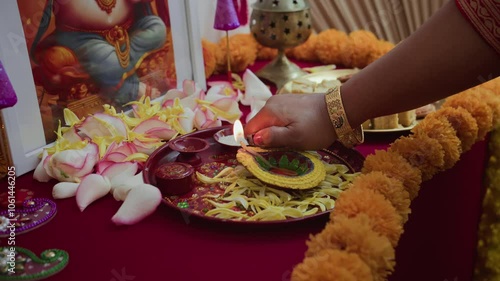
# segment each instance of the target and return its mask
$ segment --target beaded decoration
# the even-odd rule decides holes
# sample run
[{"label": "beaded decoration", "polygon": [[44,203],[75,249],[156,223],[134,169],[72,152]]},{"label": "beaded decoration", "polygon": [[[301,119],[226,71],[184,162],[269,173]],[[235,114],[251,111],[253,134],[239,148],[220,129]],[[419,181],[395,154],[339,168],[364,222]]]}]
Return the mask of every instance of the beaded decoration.
[{"label": "beaded decoration", "polygon": [[[10,209],[0,212],[0,237],[5,237],[9,236],[11,232],[15,232],[17,234],[21,234],[29,231],[41,226],[51,220],[55,215],[57,210],[56,205],[53,201],[45,198],[36,198],[24,201],[22,209],[16,209],[14,210]],[[9,227],[13,224],[16,227]]]},{"label": "beaded decoration", "polygon": [[40,258],[28,249],[16,246],[17,247],[0,247],[0,280],[5,280],[9,281],[14,280],[37,280],[44,279],[59,272],[65,268],[69,261],[69,256],[67,252],[59,249],[48,249],[41,253]]}]

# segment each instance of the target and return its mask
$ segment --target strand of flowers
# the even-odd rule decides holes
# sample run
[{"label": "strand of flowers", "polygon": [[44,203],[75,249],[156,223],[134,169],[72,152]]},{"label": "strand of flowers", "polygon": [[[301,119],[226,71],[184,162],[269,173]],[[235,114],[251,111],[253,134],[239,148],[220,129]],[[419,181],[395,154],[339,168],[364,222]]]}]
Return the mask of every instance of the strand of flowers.
[{"label": "strand of flowers", "polygon": [[478,253],[475,271],[475,275],[474,280],[500,280],[500,242],[499,238],[500,228],[500,206],[497,201],[500,196],[500,130],[498,129],[491,134],[489,146],[489,150],[491,154],[488,163],[485,180],[487,189],[483,202],[483,211],[479,227],[479,237],[477,253]]},{"label": "strand of flowers", "polygon": [[395,261],[395,250],[410,212],[410,203],[418,194],[422,181],[430,180],[436,173],[451,168],[459,159],[461,153],[469,150],[476,141],[483,140],[489,131],[500,126],[500,78],[491,81],[448,98],[441,109],[429,115],[413,129],[411,135],[397,139],[387,150],[379,150],[366,158],[361,174],[338,199],[330,217],[330,221],[320,233],[311,236],[307,243],[308,248],[303,262],[296,266],[292,274],[292,280],[297,281],[306,280],[310,281],[319,280],[385,280],[394,271]]},{"label": "strand of flowers", "polygon": [[[287,56],[302,61],[319,62],[325,65],[332,64],[338,64],[350,68],[361,68],[365,67],[388,52],[394,47],[393,43],[378,39],[375,34],[367,30],[357,30],[347,34],[334,28],[325,30],[318,34],[313,34],[301,45],[287,50]],[[230,37],[229,47],[231,60],[231,69],[235,72],[239,72],[243,71],[257,60],[272,60],[277,54],[277,49],[262,46],[255,39],[252,34],[237,34]],[[210,77],[214,73],[222,73],[227,71],[227,65],[226,55],[227,49],[226,38],[222,38],[218,43],[213,43],[206,40],[202,40],[202,46],[205,65],[205,73],[206,77]]]}]

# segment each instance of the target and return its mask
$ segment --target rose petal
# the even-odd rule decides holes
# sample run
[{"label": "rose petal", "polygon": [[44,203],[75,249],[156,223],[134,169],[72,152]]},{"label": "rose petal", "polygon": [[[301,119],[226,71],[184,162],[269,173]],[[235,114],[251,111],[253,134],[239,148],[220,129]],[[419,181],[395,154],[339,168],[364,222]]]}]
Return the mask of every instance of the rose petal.
[{"label": "rose petal", "polygon": [[94,115],[87,118],[78,126],[78,130],[90,138],[93,138],[97,136],[102,137],[109,136],[114,137],[118,136],[127,137],[127,127],[123,120],[118,117],[112,116],[102,113],[95,113]]},{"label": "rose petal", "polygon": [[142,172],[140,172],[140,173],[131,178],[127,181],[112,187],[112,193],[115,200],[120,201],[124,201],[128,193],[131,189],[145,183],[144,182]]},{"label": "rose petal", "polygon": [[248,68],[243,75],[243,79],[245,87],[245,94],[241,101],[242,104],[247,106],[251,104],[252,99],[266,100],[270,98],[272,94],[268,87],[251,71]]},{"label": "rose petal", "polygon": [[118,225],[131,225],[136,223],[153,213],[161,202],[162,198],[161,192],[154,186],[147,184],[143,184],[131,189],[128,194],[123,203],[117,212],[112,218],[113,222]]},{"label": "rose petal", "polygon": [[101,175],[95,174],[90,174],[83,179],[78,187],[76,194],[76,201],[79,208],[82,211],[89,205],[96,200],[106,195],[110,191],[111,187],[110,181],[105,177]]},{"label": "rose petal", "polygon": [[247,115],[246,120],[246,122],[250,122],[248,121],[253,118],[264,106],[266,103],[266,101],[260,100],[253,100],[251,104],[251,112]]},{"label": "rose petal", "polygon": [[45,162],[49,160],[48,156],[49,156],[47,151],[45,150],[44,150],[42,155],[42,159],[41,160],[35,169],[33,176],[34,179],[40,182],[48,182],[51,178],[47,172],[44,166],[46,166]]},{"label": "rose petal", "polygon": [[144,134],[148,137],[155,137],[168,140],[178,133],[167,123],[160,120],[156,118],[152,118],[142,122],[137,126],[133,130],[134,132]]},{"label": "rose petal", "polygon": [[76,127],[73,127],[71,128],[63,134],[63,138],[69,141],[70,142],[80,142],[84,140],[84,138],[78,134]]},{"label": "rose petal", "polygon": [[55,184],[52,191],[52,195],[54,199],[61,199],[73,197],[75,196],[79,185],[79,183],[67,182],[62,182]]},{"label": "rose petal", "polygon": [[194,124],[194,117],[195,115],[193,111],[189,108],[185,108],[184,113],[179,119],[179,123],[184,131],[186,132],[190,132],[193,130]]},{"label": "rose petal", "polygon": [[138,164],[131,162],[122,162],[116,163],[111,165],[103,171],[101,175],[110,180],[111,186],[115,186],[122,182],[129,180],[135,175],[138,169]]},{"label": "rose petal", "polygon": [[103,161],[99,161],[96,166],[96,173],[98,174],[102,174],[106,168],[107,168],[111,165],[117,162],[115,162],[108,160],[101,160]]},{"label": "rose petal", "polygon": [[97,162],[99,157],[99,152],[97,144],[93,143],[89,143],[82,149],[74,149],[62,151],[53,155],[50,160],[49,166],[53,171],[47,173],[60,181],[74,182],[78,179],[82,178],[92,172],[94,166]]}]

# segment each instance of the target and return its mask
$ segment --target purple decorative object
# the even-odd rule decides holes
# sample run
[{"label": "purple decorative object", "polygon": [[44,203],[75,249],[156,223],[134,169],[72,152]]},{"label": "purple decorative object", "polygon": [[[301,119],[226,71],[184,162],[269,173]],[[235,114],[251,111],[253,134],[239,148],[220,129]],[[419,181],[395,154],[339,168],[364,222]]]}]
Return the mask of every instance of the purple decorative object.
[{"label": "purple decorative object", "polygon": [[14,232],[17,234],[27,232],[44,224],[51,220],[55,215],[57,210],[56,205],[53,201],[45,198],[37,198],[26,200],[23,204],[23,209],[11,209],[0,212],[0,237],[8,237],[13,229],[7,228],[12,222],[15,226]]},{"label": "purple decorative object", "polygon": [[224,31],[232,30],[238,28],[240,24],[236,10],[234,4],[232,0],[218,0],[217,3],[215,18],[214,24],[214,28],[218,30],[226,30]]},{"label": "purple decorative object", "polygon": [[15,93],[15,92],[1,61],[0,62],[0,109],[13,106],[17,103],[17,97]]}]

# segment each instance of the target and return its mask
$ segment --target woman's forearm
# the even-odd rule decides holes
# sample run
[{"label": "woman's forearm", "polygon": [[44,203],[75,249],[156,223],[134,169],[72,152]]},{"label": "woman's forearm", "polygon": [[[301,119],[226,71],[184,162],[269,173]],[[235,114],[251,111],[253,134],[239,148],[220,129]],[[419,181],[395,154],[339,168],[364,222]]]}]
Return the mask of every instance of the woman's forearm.
[{"label": "woman's forearm", "polygon": [[370,65],[342,86],[343,103],[351,125],[358,126],[367,119],[413,109],[448,96],[481,83],[500,74],[500,57],[494,49],[488,45],[462,15],[454,3],[450,1],[418,30],[411,36],[402,42],[388,54]]}]

